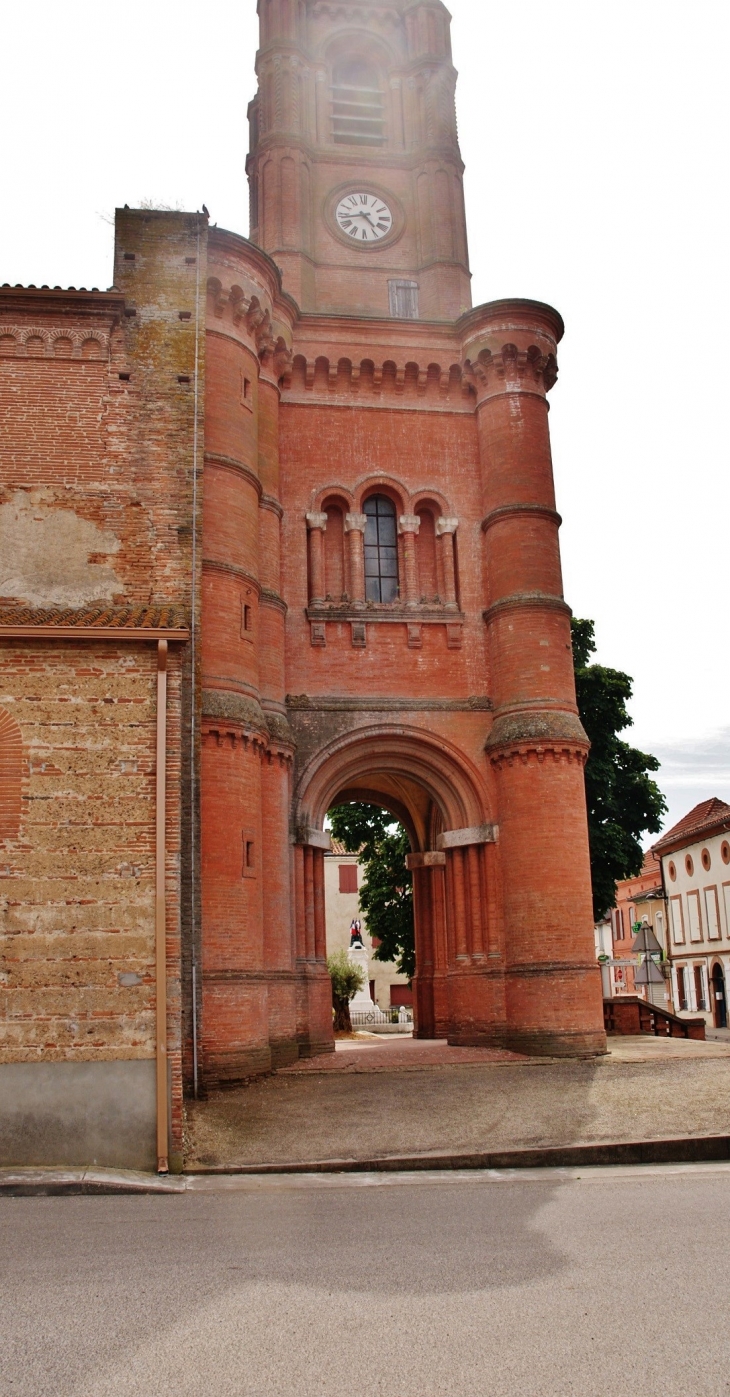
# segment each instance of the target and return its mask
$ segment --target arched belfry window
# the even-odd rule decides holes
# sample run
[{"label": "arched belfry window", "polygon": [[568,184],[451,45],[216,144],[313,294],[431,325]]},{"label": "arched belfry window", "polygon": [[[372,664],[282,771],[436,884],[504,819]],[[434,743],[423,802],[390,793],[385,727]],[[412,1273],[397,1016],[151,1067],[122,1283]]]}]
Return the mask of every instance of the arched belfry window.
[{"label": "arched belfry window", "polygon": [[384,99],[378,72],[375,66],[363,59],[351,58],[339,62],[333,71],[333,138],[335,143],[352,145],[381,146],[385,140]]},{"label": "arched belfry window", "polygon": [[367,601],[390,603],[396,601],[398,596],[398,561],[396,515],[395,507],[390,499],[382,495],[373,495],[365,501],[364,508],[366,519],[365,539],[364,543],[366,595]]}]

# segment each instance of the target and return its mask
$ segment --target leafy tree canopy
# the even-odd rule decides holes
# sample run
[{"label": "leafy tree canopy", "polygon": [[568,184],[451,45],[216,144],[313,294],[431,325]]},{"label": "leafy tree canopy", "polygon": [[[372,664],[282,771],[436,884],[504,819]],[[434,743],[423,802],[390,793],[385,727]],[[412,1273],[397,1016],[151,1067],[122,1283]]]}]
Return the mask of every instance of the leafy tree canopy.
[{"label": "leafy tree canopy", "polygon": [[594,911],[597,921],[614,905],[616,881],[639,874],[644,857],[640,839],[643,833],[659,833],[667,806],[659,787],[649,774],[658,770],[660,764],[656,758],[631,746],[617,736],[634,722],[626,709],[633,692],[633,681],[625,673],[590,662],[596,649],[593,621],[575,618],[572,622],[572,638],[578,707],[583,725],[592,744],[585,773]]},{"label": "leafy tree canopy", "polygon": [[350,853],[359,853],[365,876],[360,891],[360,907],[366,918],[369,934],[380,942],[374,957],[383,962],[395,961],[399,971],[411,979],[415,972],[415,952],[412,877],[406,866],[406,859],[410,846],[406,831],[388,812],[375,806],[353,801],[329,810],[329,818],[334,838],[342,842]]}]

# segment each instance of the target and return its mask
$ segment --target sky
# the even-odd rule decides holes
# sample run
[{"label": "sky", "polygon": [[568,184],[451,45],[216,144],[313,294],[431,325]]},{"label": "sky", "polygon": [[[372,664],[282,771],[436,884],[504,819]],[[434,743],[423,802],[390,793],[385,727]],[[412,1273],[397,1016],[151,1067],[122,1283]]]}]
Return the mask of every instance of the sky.
[{"label": "sky", "polygon": [[[669,799],[668,825],[710,794],[730,800],[730,638],[728,626],[728,553],[730,492],[725,411],[729,309],[727,159],[730,101],[727,73],[730,7],[708,0],[520,0],[519,5],[487,5],[484,0],[451,0],[475,304],[507,296],[530,297],[555,304],[567,323],[551,417],[566,596],[576,614],[595,620],[599,662],[627,671],[634,679],[630,741],[663,760],[659,780]],[[247,233],[246,106],[253,93],[257,24],[254,0],[124,0],[2,0],[3,45],[0,282],[106,287],[111,281],[114,206],[144,201],[195,210],[205,202],[218,225]]]}]

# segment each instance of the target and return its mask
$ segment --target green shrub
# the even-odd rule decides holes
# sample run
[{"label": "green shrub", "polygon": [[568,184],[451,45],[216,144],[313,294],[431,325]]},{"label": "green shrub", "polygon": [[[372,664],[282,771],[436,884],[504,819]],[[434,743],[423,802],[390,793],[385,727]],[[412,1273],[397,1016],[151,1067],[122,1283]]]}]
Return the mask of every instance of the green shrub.
[{"label": "green shrub", "polygon": [[327,964],[332,986],[332,999],[334,1014],[334,1032],[352,1032],[349,1008],[350,1002],[365,983],[365,975],[361,968],[351,961],[346,950],[342,948],[328,957]]}]

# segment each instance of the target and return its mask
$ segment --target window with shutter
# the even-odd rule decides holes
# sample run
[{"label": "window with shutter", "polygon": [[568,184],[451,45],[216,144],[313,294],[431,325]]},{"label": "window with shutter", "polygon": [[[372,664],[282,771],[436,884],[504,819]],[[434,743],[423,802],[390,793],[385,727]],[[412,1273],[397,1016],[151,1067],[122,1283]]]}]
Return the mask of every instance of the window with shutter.
[{"label": "window with shutter", "polygon": [[339,864],[339,889],[340,893],[348,894],[357,893],[358,889],[358,866],[355,864]]}]

